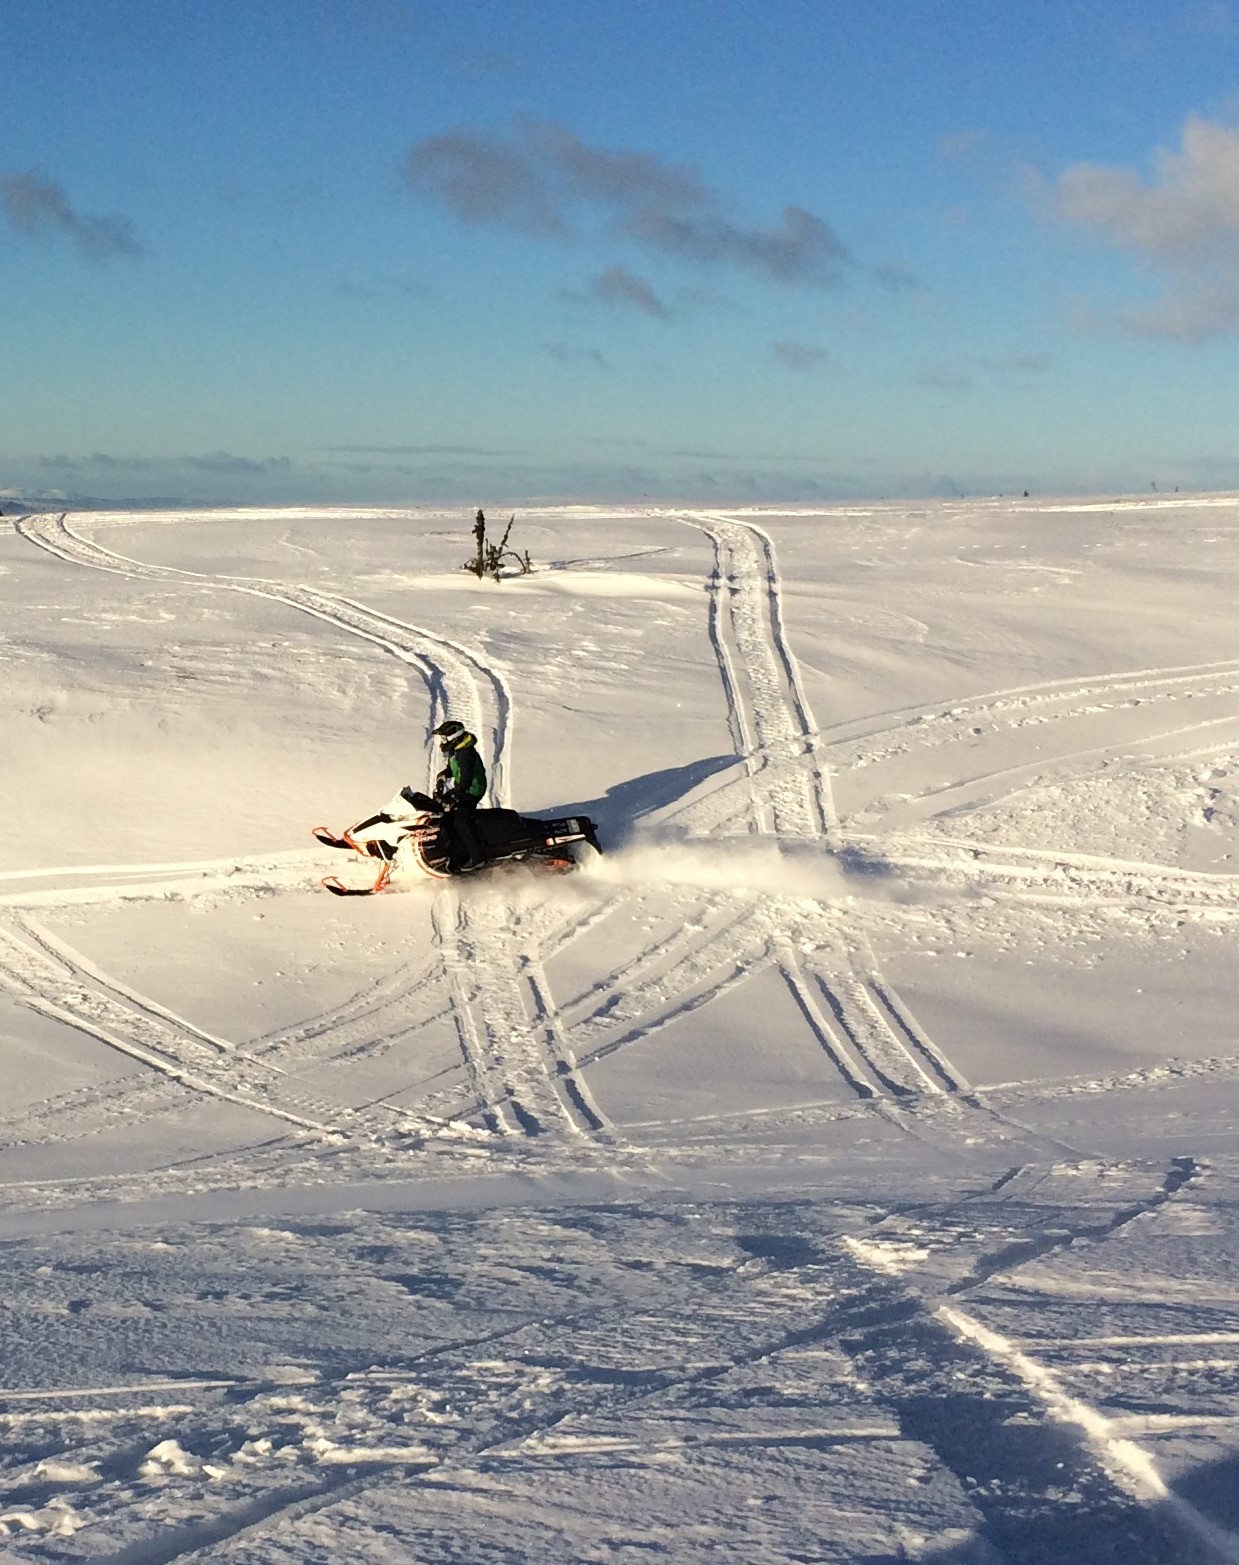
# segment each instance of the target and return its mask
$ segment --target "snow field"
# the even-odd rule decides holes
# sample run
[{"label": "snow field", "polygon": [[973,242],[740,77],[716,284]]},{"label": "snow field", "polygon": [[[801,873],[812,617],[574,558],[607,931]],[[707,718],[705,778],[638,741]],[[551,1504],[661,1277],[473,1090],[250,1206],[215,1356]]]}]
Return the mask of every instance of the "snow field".
[{"label": "snow field", "polygon": [[[0,1117],[0,1236],[8,1240],[0,1419],[12,1433],[0,1521],[17,1559],[631,1559],[1057,1561],[1236,1559],[1235,1065],[1231,963],[1239,665],[1229,658],[1239,504],[1004,503],[786,513],[551,509],[521,518],[538,573],[496,585],[462,575],[459,519],[425,511],[34,514],[0,534],[1,775],[20,827],[0,849],[0,1047],[15,1083]],[[337,905],[316,884],[345,861],[308,842],[315,821],[343,824],[425,773],[429,728],[450,713],[481,735],[498,798],[529,812],[593,814],[608,852],[561,882],[517,872]]]}]

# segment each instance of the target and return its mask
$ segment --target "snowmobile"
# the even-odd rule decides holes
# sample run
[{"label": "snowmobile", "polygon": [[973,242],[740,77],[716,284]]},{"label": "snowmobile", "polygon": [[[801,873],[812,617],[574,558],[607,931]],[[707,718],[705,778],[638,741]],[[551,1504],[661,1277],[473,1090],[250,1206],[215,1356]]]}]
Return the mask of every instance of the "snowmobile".
[{"label": "snowmobile", "polygon": [[466,856],[455,830],[451,812],[439,794],[433,796],[405,787],[379,812],[361,820],[338,835],[325,826],[314,827],[311,834],[324,846],[345,849],[383,862],[377,878],[370,886],[348,886],[336,876],[325,877],[321,883],[336,895],[366,895],[385,890],[395,869],[407,863],[433,879],[446,879],[487,870],[496,864],[528,864],[543,871],[566,872],[576,867],[573,845],[582,842],[601,853],[595,823],[584,815],[546,819],[523,816],[507,808],[479,808],[473,818],[483,857],[476,865],[465,865]]}]

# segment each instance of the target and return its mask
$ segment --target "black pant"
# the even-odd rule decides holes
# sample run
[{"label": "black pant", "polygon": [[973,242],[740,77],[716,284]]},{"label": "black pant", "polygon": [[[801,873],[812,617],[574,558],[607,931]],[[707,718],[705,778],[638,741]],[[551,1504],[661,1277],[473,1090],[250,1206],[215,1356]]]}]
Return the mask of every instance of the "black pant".
[{"label": "black pant", "polygon": [[454,801],[448,815],[456,845],[461,856],[461,867],[471,867],[483,862],[484,855],[475,817],[479,800],[466,797]]}]

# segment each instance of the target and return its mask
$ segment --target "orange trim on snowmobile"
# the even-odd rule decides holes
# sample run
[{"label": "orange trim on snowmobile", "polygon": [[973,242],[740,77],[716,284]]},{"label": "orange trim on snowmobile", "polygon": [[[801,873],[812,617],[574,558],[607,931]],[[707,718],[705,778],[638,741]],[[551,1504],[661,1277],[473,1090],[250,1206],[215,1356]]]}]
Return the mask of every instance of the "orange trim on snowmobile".
[{"label": "orange trim on snowmobile", "polygon": [[337,846],[342,842],[347,842],[358,851],[362,851],[352,840],[347,833],[339,834],[326,825],[319,825],[311,828],[311,835],[321,844],[327,846]]},{"label": "orange trim on snowmobile", "polygon": [[427,861],[422,850],[424,833],[420,827],[434,818],[425,813],[420,824],[410,832],[405,840],[409,842],[413,859],[422,872],[431,879],[444,880],[452,878],[450,871],[433,868]]},{"label": "orange trim on snowmobile", "polygon": [[384,863],[376,880],[370,886],[354,887],[347,886],[338,876],[324,877],[320,883],[326,888],[340,895],[368,895],[381,892],[387,888],[391,879],[392,865],[389,861]]}]

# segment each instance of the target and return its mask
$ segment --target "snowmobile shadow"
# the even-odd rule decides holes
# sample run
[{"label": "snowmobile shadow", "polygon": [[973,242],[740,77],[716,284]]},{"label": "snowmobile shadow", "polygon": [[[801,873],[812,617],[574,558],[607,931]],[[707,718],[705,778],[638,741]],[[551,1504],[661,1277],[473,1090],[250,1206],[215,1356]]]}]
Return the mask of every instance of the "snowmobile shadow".
[{"label": "snowmobile shadow", "polygon": [[555,804],[535,813],[550,813],[563,816],[586,815],[596,823],[604,848],[623,846],[630,841],[638,821],[679,801],[713,776],[741,763],[740,756],[729,753],[642,775],[613,786],[600,798],[563,805]]}]

